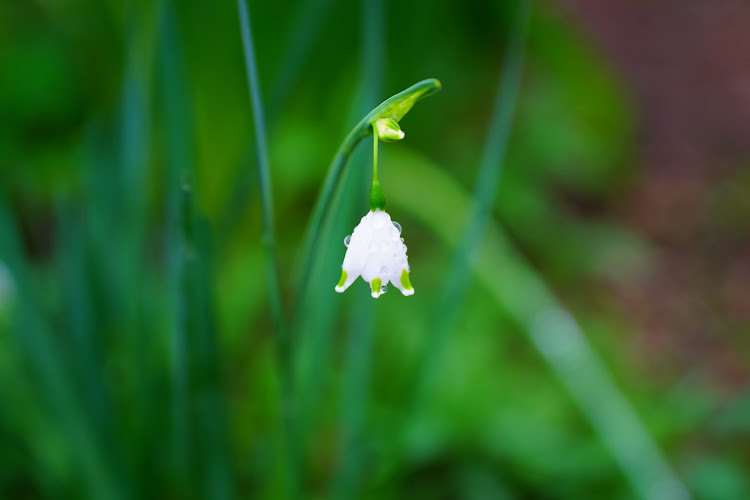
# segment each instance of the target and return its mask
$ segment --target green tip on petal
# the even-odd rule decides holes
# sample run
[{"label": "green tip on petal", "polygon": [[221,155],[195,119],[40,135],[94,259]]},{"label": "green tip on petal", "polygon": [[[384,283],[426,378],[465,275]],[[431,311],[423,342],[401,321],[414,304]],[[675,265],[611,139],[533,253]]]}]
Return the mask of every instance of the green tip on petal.
[{"label": "green tip on petal", "polygon": [[414,290],[410,281],[409,272],[405,269],[403,269],[400,279],[401,284],[406,292],[411,292],[413,295],[413,290]]},{"label": "green tip on petal", "polygon": [[337,286],[336,287],[336,291],[342,291],[347,279],[347,272],[346,270],[342,270],[341,278],[340,279]]},{"label": "green tip on petal", "polygon": [[372,280],[371,284],[372,296],[373,298],[377,298],[382,294],[381,289],[382,282],[380,278],[376,278]]}]

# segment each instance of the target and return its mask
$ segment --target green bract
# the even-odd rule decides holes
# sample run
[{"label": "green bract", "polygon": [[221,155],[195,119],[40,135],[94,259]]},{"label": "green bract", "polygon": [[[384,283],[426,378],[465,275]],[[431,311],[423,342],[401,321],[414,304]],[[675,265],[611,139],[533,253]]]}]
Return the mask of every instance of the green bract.
[{"label": "green bract", "polygon": [[370,133],[372,124],[380,119],[389,118],[393,120],[397,123],[409,112],[416,102],[441,90],[442,86],[438,79],[431,78],[419,82],[386,100],[374,109],[363,118],[349,136],[364,138]]},{"label": "green bract", "polygon": [[380,118],[374,122],[374,127],[378,138],[384,142],[395,142],[404,138],[405,134],[400,128],[397,122],[391,118]]},{"label": "green bract", "polygon": [[413,106],[419,100],[440,90],[442,85],[435,79],[428,79],[420,82],[383,102],[366,116],[357,128],[361,126],[363,122],[369,125],[367,129],[373,131],[373,178],[370,196],[370,210],[383,210],[385,206],[385,196],[378,178],[378,140],[385,142],[395,142],[404,138],[404,133],[399,126],[398,122]]},{"label": "green bract", "polygon": [[440,82],[436,79],[427,79],[417,83],[383,102],[366,116],[364,119],[371,123],[380,118],[390,118],[398,122],[409,112],[416,102],[439,91],[442,87]]}]

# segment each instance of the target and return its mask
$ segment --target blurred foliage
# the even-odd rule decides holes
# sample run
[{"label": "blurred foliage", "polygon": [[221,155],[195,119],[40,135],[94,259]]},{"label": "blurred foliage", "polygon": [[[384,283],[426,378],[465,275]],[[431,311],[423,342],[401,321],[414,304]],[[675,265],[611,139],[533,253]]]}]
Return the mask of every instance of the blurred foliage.
[{"label": "blurred foliage", "polygon": [[[491,239],[474,260],[472,286],[461,302],[459,321],[431,362],[435,368],[416,403],[410,401],[414,371],[431,339],[430,328],[457,242],[441,230],[461,227],[483,146],[516,2],[387,2],[383,5],[382,80],[365,80],[362,3],[331,0],[249,2],[268,125],[283,291],[286,304],[293,302],[300,273],[310,273],[310,291],[294,334],[296,403],[282,407],[266,292],[251,117],[236,8],[233,2],[101,1],[34,2],[11,0],[0,3],[0,437],[0,496],[5,498],[286,497],[292,494],[281,416],[299,421],[303,498],[630,498],[637,493],[563,380],[523,333],[524,327],[486,283],[504,281],[504,274],[541,276],[573,314],[655,442],[697,498],[726,499],[748,497],[748,397],[731,400],[687,377],[677,380],[649,376],[628,336],[632,325],[610,298],[611,284],[636,282],[650,268],[653,252],[646,239],[617,223],[611,212],[636,179],[634,108],[615,70],[554,6],[542,0],[533,4],[524,74],[507,158],[494,207]],[[298,269],[305,225],[330,161],[347,132],[373,105],[417,81],[435,76],[444,90],[401,121],[406,140],[381,147],[381,179],[393,218],[403,225],[416,295],[407,299],[392,292],[371,303],[361,282],[339,297],[333,291],[344,250],[343,239],[367,209],[368,148],[354,158],[325,227],[319,262],[311,269]],[[516,251],[491,253],[507,244]],[[736,209],[727,200],[728,222]]]}]

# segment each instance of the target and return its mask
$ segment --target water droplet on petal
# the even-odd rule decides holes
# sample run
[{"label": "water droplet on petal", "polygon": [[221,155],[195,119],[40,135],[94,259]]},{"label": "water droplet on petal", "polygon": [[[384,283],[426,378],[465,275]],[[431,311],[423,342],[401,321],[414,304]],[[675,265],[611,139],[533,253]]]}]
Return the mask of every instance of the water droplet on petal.
[{"label": "water droplet on petal", "polygon": [[344,239],[344,244],[347,248],[349,246],[352,236],[353,235],[347,235]]},{"label": "water droplet on petal", "polygon": [[400,240],[403,244],[404,241],[404,238],[400,238]]},{"label": "water droplet on petal", "polygon": [[388,286],[387,285],[383,285],[382,287],[381,285],[381,294],[385,294],[387,292],[388,288]]},{"label": "water droplet on petal", "polygon": [[401,226],[398,222],[394,221],[392,221],[392,222],[394,226],[398,230],[399,234],[400,235],[402,231],[402,227]]}]

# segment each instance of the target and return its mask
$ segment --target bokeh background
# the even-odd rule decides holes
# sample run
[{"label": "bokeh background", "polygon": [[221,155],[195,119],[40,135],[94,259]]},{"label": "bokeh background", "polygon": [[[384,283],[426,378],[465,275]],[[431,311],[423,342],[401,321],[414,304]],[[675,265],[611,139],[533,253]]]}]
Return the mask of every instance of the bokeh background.
[{"label": "bokeh background", "polygon": [[[750,499],[750,194],[750,6],[747,2],[570,0],[436,2],[432,1],[250,0],[248,4],[265,120],[254,122],[236,3],[187,1],[4,0],[0,5],[0,496],[4,498],[569,498]],[[302,267],[306,227],[332,157],[348,132],[377,103],[428,76],[441,79],[443,91],[420,102],[401,122],[406,140],[381,146],[380,175],[391,216],[403,226],[416,294],[405,298],[394,289],[374,302],[360,279],[342,296],[335,293],[346,237],[366,211],[371,159],[368,139],[354,155],[326,214],[314,264]],[[273,192],[284,325],[272,321],[257,172],[258,132],[266,132]]]}]

